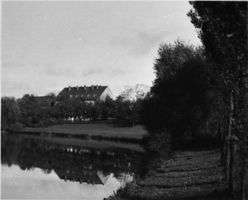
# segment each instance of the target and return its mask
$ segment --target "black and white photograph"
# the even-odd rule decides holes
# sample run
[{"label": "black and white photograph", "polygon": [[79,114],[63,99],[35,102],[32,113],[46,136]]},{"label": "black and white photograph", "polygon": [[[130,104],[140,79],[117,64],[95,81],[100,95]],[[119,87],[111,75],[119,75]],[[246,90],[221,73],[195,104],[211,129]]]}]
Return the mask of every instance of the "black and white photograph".
[{"label": "black and white photograph", "polygon": [[1,199],[80,200],[248,200],[248,1],[162,1],[122,1],[114,0],[110,1],[28,0],[4,0],[0,2],[1,14],[1,166]]}]

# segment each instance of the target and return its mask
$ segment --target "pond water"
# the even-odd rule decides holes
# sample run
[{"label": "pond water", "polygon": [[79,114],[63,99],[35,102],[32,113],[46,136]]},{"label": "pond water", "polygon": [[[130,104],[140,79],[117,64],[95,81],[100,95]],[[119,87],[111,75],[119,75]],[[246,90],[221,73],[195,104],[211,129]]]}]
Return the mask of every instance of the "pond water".
[{"label": "pond water", "polygon": [[[64,138],[62,143],[60,138],[57,143],[56,137],[51,140],[45,137],[13,134],[2,134],[1,139],[1,199],[69,199],[100,200],[110,196],[121,187],[123,187],[135,177],[143,173],[144,165],[144,154],[139,152],[122,148],[105,148],[97,146],[91,148],[80,145],[80,139],[74,144],[70,139]],[[86,142],[82,140],[82,145]]]}]

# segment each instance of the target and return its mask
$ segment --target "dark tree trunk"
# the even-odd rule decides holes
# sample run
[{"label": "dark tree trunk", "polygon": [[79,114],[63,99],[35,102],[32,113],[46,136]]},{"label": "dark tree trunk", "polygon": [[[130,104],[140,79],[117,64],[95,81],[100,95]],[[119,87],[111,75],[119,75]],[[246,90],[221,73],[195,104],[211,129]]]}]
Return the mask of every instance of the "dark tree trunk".
[{"label": "dark tree trunk", "polygon": [[245,69],[243,70],[242,79],[242,84],[244,91],[243,90],[242,106],[244,114],[243,119],[243,130],[242,137],[243,135],[242,148],[242,158],[243,162],[242,173],[242,183],[241,188],[242,196],[242,200],[248,199],[248,193],[247,189],[248,185],[248,163],[248,157],[247,153],[248,147],[248,66],[245,66]]},{"label": "dark tree trunk", "polygon": [[232,173],[231,169],[232,165],[232,149],[231,140],[232,132],[233,122],[234,104],[233,93],[231,90],[230,95],[230,103],[228,125],[227,135],[226,142],[226,152],[227,150],[226,157],[226,178],[229,184],[229,189],[232,190]]}]

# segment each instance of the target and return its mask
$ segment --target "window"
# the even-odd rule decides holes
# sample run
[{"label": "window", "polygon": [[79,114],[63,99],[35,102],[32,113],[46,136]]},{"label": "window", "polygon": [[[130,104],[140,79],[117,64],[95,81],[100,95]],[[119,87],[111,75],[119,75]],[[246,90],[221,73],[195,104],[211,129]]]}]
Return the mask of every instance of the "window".
[{"label": "window", "polygon": [[89,104],[94,105],[95,103],[95,102],[91,100],[84,101],[86,102],[84,103]]}]

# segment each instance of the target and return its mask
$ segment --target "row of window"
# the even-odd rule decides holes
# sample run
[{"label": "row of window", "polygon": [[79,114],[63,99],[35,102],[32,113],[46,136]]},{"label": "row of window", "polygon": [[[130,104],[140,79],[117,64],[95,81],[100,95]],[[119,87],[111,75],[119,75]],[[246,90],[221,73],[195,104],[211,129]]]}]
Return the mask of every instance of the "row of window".
[{"label": "row of window", "polygon": [[[98,91],[99,87],[100,86],[92,86],[90,87],[76,87],[75,89],[79,90],[79,88],[83,88],[84,90],[89,89],[95,90],[96,88]],[[69,92],[73,89],[69,87],[69,88],[66,89],[68,90]]]},{"label": "row of window", "polygon": [[[77,95],[76,93],[75,98],[81,97],[82,98],[87,97],[88,98],[92,97],[96,97],[96,94],[91,95],[89,94],[85,95],[81,94],[83,95]],[[70,95],[70,98],[73,98],[74,96],[75,95]]]}]

